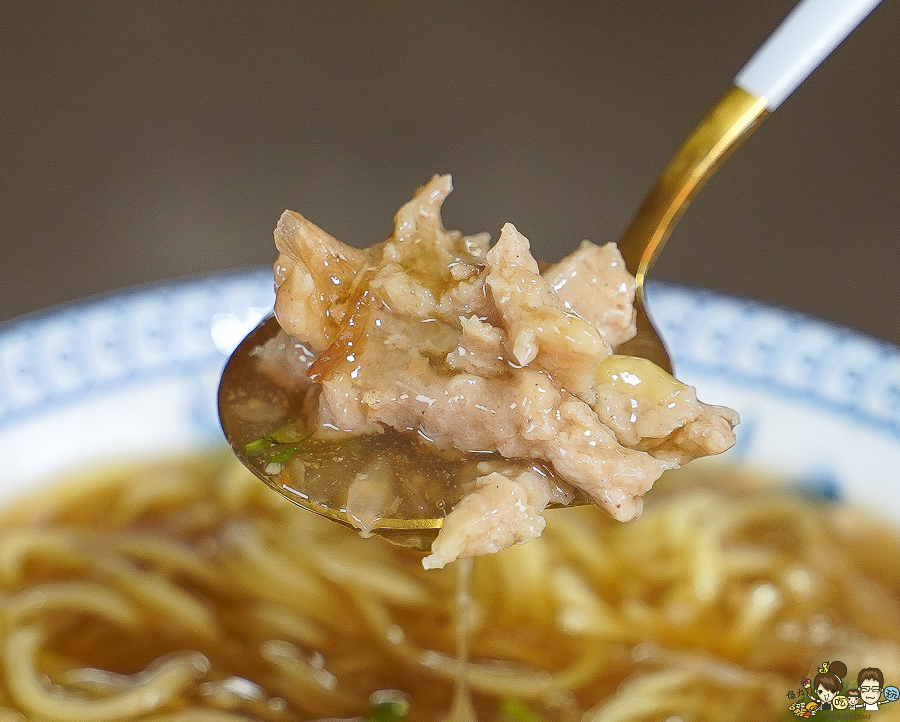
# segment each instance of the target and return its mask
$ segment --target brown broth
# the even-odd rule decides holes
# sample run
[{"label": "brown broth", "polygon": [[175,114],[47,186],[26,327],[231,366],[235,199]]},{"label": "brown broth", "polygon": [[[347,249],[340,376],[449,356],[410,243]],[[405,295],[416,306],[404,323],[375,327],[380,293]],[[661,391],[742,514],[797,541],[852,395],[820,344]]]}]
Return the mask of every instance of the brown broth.
[{"label": "brown broth", "polygon": [[[236,451],[260,477],[285,496],[300,504],[347,514],[356,526],[366,533],[392,519],[442,519],[473,487],[476,478],[490,472],[480,464],[493,464],[508,468],[530,468],[555,481],[560,490],[560,498],[573,495],[569,487],[558,480],[549,465],[527,459],[507,459],[496,453],[468,453],[442,449],[414,431],[398,431],[387,427],[381,434],[350,435],[338,432],[323,435],[315,419],[318,385],[308,377],[319,362],[310,352],[292,353],[288,350],[303,346],[278,329],[240,371],[244,376],[228,380],[235,395],[221,400],[222,424]],[[363,482],[356,504],[364,507],[361,514],[354,513],[354,500],[348,497],[348,489],[357,481]]]},{"label": "brown broth", "polygon": [[[227,708],[265,722],[284,722],[365,714],[375,690],[402,689],[411,697],[411,722],[437,722],[450,709],[455,679],[456,569],[423,571],[419,554],[358,535],[285,502],[224,454],[93,473],[67,488],[52,487],[7,510],[0,522],[0,612],[6,621],[5,641],[28,625],[46,630],[36,669],[55,683],[58,695],[102,696],[85,667],[130,675],[187,650],[204,654],[210,669],[159,710]],[[545,722],[573,722],[596,703],[650,706],[643,719],[751,720],[776,718],[788,708],[786,692],[824,660],[841,659],[852,669],[871,659],[891,683],[900,677],[900,658],[892,652],[900,642],[900,581],[896,569],[900,543],[896,529],[856,510],[800,498],[757,484],[719,466],[705,478],[695,469],[663,479],[640,522],[623,526],[589,507],[552,513],[543,538],[475,561],[471,582],[470,686],[480,722],[500,722],[498,704],[523,703]],[[52,606],[53,588],[73,583],[92,585],[123,601],[135,614],[124,626],[83,605]],[[185,602],[170,608],[142,587],[160,583]],[[0,664],[0,707],[17,707],[4,666]],[[722,581],[711,596],[698,596],[699,570]],[[254,699],[221,692],[228,679],[257,691]],[[775,607],[750,609],[760,589],[781,600]],[[651,692],[658,674],[672,675],[670,684]],[[197,626],[189,612],[195,605],[205,622]],[[694,563],[705,548],[703,568]]]}]

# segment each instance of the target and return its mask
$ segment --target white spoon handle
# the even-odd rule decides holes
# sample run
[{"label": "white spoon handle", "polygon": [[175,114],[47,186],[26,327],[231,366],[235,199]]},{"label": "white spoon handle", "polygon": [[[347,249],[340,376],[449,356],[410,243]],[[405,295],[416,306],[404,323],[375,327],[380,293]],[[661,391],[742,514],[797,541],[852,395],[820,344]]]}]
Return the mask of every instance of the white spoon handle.
[{"label": "white spoon handle", "polygon": [[768,111],[774,111],[869,13],[881,0],[802,0],[798,4],[734,78],[735,84],[752,95],[766,99]]}]

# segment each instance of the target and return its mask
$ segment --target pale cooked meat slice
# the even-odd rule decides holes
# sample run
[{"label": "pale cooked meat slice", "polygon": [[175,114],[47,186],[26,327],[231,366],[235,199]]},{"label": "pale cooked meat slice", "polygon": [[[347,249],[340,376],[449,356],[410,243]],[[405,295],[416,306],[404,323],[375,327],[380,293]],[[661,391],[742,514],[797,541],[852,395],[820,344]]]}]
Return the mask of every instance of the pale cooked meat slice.
[{"label": "pale cooked meat slice", "polygon": [[556,386],[546,372],[525,367],[515,374],[499,378],[484,378],[470,374],[458,374],[445,381],[439,380],[429,385],[423,379],[398,373],[364,395],[362,401],[368,410],[367,419],[400,429],[411,428],[432,441],[438,448],[497,453],[509,459],[531,459],[546,461],[562,479],[585,492],[600,506],[616,519],[627,522],[640,514],[642,496],[671,464],[643,452],[623,447],[587,404]]},{"label": "pale cooked meat slice", "polygon": [[275,313],[282,328],[288,333],[306,343],[316,352],[324,350],[339,332],[348,311],[348,306],[358,274],[366,263],[367,253],[342,243],[299,214],[291,211],[284,211],[274,233],[276,246],[280,253],[274,265],[274,272],[277,291],[275,306]]},{"label": "pale cooked meat slice", "polygon": [[541,514],[558,493],[545,477],[533,470],[524,470],[517,473],[493,472],[476,479],[474,490],[465,496],[447,516],[442,529],[432,546],[431,554],[423,559],[425,569],[440,568],[457,559],[491,554],[540,536],[547,523]]},{"label": "pale cooked meat slice", "polygon": [[722,453],[735,443],[733,429],[739,421],[738,413],[725,407],[709,405],[699,401],[694,388],[679,381],[646,359],[612,356],[597,367],[597,396],[593,408],[601,422],[614,432],[619,443],[627,447],[642,450],[675,466],[679,466],[699,457]]},{"label": "pale cooked meat slice", "polygon": [[615,244],[611,243],[600,246],[584,240],[578,249],[544,271],[543,276],[558,295],[566,309],[573,311],[591,323],[598,331],[607,343],[614,348],[636,335],[634,303],[636,285],[634,277],[627,270],[621,254]]},{"label": "pale cooked meat slice", "polygon": [[506,224],[497,243],[487,254],[486,263],[489,272],[485,281],[500,315],[500,323],[507,336],[507,352],[520,366],[527,366],[533,362],[548,371],[562,386],[589,403],[593,397],[593,368],[612,352],[592,325],[573,312],[566,310],[555,292],[539,274],[537,264],[531,255],[527,239],[518,232],[512,224]]}]

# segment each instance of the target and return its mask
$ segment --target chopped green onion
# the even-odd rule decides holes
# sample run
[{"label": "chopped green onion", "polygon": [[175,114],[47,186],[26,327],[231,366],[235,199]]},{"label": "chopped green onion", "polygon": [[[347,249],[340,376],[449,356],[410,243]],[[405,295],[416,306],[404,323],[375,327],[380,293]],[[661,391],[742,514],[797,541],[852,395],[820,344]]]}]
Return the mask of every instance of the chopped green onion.
[{"label": "chopped green onion", "polygon": [[408,706],[406,702],[401,700],[390,700],[374,704],[372,710],[366,718],[366,722],[403,722],[407,717],[407,712]]},{"label": "chopped green onion", "polygon": [[503,722],[542,722],[541,718],[522,702],[511,698],[507,698],[500,701],[499,706],[499,713]]},{"label": "chopped green onion", "polygon": [[246,453],[249,455],[257,455],[271,448],[273,444],[269,438],[265,437],[261,437],[246,444],[244,448]]},{"label": "chopped green onion", "polygon": [[303,441],[307,439],[309,435],[300,433],[294,425],[287,425],[273,432],[245,444],[244,450],[247,455],[254,456],[270,451],[277,446],[290,446],[290,450],[279,451],[269,460],[276,463],[283,463],[299,450]]},{"label": "chopped green onion", "polygon": [[273,455],[269,459],[270,463],[283,464],[289,460],[300,448],[297,446],[291,446]]},{"label": "chopped green onion", "polygon": [[292,424],[283,427],[273,432],[266,437],[276,444],[295,444],[303,441],[308,438],[309,434],[302,433]]}]

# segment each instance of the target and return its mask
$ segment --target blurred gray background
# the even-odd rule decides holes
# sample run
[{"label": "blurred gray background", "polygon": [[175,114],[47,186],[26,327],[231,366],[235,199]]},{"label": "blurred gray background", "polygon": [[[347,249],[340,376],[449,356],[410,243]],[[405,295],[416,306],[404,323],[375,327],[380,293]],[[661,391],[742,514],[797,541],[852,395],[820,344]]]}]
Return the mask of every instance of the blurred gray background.
[{"label": "blurred gray background", "polygon": [[[600,242],[617,238],[672,151],[793,4],[792,0],[604,0],[569,2],[494,0],[391,2],[4,2],[0,13],[0,320],[83,296],[161,279],[272,263],[272,229],[283,208],[298,210],[342,240],[364,246],[387,235],[395,209],[435,172],[452,172],[456,189],[445,207],[446,224],[470,234],[512,221],[531,239],[536,255],[552,261],[585,237]],[[657,267],[657,276],[791,306],[900,343],[897,283],[900,268],[899,3],[886,0],[720,170],[684,217]]]}]

